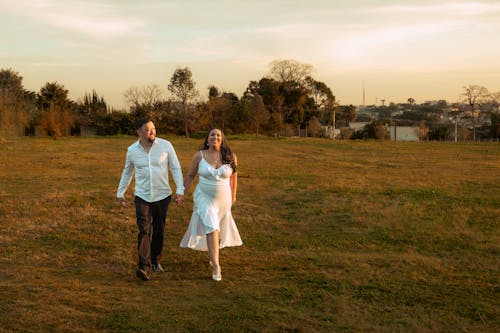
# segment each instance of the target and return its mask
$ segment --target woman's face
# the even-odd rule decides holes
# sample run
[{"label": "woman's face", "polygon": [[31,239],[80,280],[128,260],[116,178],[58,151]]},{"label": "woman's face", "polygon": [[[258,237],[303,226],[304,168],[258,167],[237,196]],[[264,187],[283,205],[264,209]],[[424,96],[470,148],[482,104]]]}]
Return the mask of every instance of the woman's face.
[{"label": "woman's face", "polygon": [[218,129],[214,129],[210,131],[207,142],[209,146],[214,148],[219,149],[222,142],[222,138],[223,138],[222,132]]}]

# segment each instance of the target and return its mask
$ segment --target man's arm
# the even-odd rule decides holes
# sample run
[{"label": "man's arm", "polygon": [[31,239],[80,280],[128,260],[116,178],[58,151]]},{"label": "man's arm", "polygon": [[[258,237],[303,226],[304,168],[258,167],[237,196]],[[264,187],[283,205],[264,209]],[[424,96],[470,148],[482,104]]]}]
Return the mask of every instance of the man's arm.
[{"label": "man's arm", "polygon": [[176,154],[175,150],[171,144],[170,147],[170,152],[168,153],[168,157],[169,161],[170,171],[173,177],[174,182],[176,186],[176,193],[173,200],[177,203],[182,203],[184,199],[184,195],[185,187],[184,189],[182,170],[180,163]]},{"label": "man's arm", "polygon": [[133,176],[134,170],[134,166],[131,160],[130,153],[128,150],[127,153],[124,169],[123,169],[120,181],[117,192],[117,197],[120,203],[123,207],[128,207],[128,202],[125,200],[124,195],[127,189],[131,182]]}]

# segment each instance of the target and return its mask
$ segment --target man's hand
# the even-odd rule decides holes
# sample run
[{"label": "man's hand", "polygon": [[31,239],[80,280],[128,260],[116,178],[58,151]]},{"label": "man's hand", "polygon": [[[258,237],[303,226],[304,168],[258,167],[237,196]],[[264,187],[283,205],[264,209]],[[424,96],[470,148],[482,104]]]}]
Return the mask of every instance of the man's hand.
[{"label": "man's hand", "polygon": [[173,200],[178,204],[182,204],[184,201],[184,195],[175,194]]},{"label": "man's hand", "polygon": [[128,202],[124,199],[126,198],[120,197],[122,198],[118,198],[118,200],[120,203],[124,208],[128,208],[129,206]]}]

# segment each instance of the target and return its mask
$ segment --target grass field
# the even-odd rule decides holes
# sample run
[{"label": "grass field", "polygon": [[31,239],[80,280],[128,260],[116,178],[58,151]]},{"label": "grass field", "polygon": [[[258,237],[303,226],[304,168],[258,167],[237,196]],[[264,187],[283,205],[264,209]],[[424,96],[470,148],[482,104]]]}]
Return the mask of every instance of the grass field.
[{"label": "grass field", "polygon": [[[499,143],[426,143],[333,141],[309,139],[277,139],[231,138],[230,142],[239,159],[239,193],[233,213],[244,242],[242,247],[223,249],[221,253],[223,280],[219,283],[211,281],[207,253],[178,248],[179,243],[188,224],[192,206],[190,192],[184,205],[170,207],[165,246],[165,274],[156,274],[146,283],[135,279],[136,255],[136,229],[134,208],[125,209],[118,206],[115,195],[127,148],[135,140],[133,136],[101,138],[32,138],[4,139],[0,144],[0,332],[441,332],[500,332],[499,276],[500,148]],[[202,140],[172,137],[173,142],[185,171]],[[131,187],[127,193],[130,200],[133,192]]]}]

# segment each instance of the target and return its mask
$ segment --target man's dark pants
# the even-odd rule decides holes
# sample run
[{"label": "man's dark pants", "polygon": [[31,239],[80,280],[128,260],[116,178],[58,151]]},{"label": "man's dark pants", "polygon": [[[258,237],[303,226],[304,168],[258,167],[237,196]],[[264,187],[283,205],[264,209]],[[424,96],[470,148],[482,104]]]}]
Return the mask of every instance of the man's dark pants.
[{"label": "man's dark pants", "polygon": [[139,230],[138,239],[138,268],[148,271],[151,265],[160,263],[162,254],[165,227],[165,223],[171,196],[169,196],[162,200],[150,203],[136,196],[135,201],[137,224]]}]

